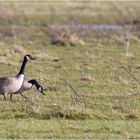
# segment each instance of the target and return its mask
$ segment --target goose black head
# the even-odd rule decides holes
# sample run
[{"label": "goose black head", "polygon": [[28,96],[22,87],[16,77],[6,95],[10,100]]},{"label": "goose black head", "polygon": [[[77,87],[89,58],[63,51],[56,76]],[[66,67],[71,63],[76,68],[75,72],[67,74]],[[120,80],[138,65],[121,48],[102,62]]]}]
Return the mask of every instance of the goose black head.
[{"label": "goose black head", "polygon": [[27,61],[31,60],[35,60],[36,59],[29,54],[28,54],[24,56],[24,59]]},{"label": "goose black head", "polygon": [[37,90],[43,94],[44,95],[45,95],[43,87],[39,84],[37,80],[33,79],[28,81],[30,84],[31,82],[31,84],[36,86]]}]

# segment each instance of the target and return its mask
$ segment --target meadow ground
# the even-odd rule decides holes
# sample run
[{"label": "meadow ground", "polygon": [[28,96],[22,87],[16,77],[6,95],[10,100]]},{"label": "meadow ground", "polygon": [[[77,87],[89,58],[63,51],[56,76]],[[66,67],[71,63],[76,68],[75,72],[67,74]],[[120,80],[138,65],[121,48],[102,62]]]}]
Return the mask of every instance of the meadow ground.
[{"label": "meadow ground", "polygon": [[[15,75],[20,67],[22,58],[26,54],[31,54],[38,59],[35,61],[29,62],[25,73],[28,78],[32,79],[36,78],[41,83],[45,89],[46,96],[41,95],[35,88],[35,87],[25,93],[29,98],[28,100],[18,101],[22,98],[18,95],[14,95],[12,101],[6,101],[6,103],[1,95],[0,98],[0,138],[66,138],[81,138],[140,138],[140,92],[139,85],[124,69],[120,64],[120,63],[128,69],[139,79],[140,75],[140,59],[139,42],[132,41],[129,50],[130,55],[126,58],[126,50],[125,43],[120,42],[115,39],[117,35],[118,38],[120,34],[124,35],[129,30],[123,29],[120,31],[100,32],[102,31],[89,32],[85,33],[82,37],[85,42],[85,44],[81,46],[80,45],[74,46],[51,45],[50,39],[55,31],[50,29],[43,18],[34,16],[13,20],[15,18],[10,16],[12,13],[11,6],[17,13],[18,3],[14,3],[14,9],[12,4],[2,3],[8,10],[9,8],[8,18],[3,17],[5,22],[0,27],[0,76],[11,75]],[[35,8],[40,8],[40,12],[43,8],[37,7],[33,8],[25,6],[30,14],[33,13],[37,15]],[[96,11],[91,4],[85,6],[85,15],[91,10]],[[60,19],[54,22],[55,16],[53,15],[49,23],[65,23],[64,20]],[[83,2],[81,5],[76,4],[74,13],[79,13],[80,8],[83,8]],[[19,26],[18,28],[14,26],[14,20]],[[132,3],[132,7],[137,7],[137,4]],[[70,9],[75,8],[72,6],[67,3]],[[29,26],[32,22],[37,26]],[[97,3],[97,12],[99,7],[100,3]],[[109,23],[115,20],[105,20]],[[82,24],[86,21],[81,18]],[[93,23],[98,23],[95,21],[90,21]],[[133,31],[133,36],[137,33]],[[26,26],[22,23],[28,23]],[[104,8],[109,5],[105,4]],[[19,3],[23,5],[27,3]],[[131,7],[129,2],[128,7]],[[92,7],[89,9],[89,5]]]}]

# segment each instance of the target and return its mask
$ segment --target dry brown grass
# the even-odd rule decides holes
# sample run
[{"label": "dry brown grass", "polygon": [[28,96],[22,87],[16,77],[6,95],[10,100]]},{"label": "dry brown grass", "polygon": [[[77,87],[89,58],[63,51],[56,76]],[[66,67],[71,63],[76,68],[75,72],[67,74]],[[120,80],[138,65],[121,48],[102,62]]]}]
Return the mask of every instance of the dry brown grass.
[{"label": "dry brown grass", "polygon": [[83,40],[79,38],[77,34],[69,29],[63,29],[59,31],[55,36],[52,41],[52,44],[57,44],[67,46],[65,45],[70,45],[74,46],[79,45],[84,45],[85,44]]}]

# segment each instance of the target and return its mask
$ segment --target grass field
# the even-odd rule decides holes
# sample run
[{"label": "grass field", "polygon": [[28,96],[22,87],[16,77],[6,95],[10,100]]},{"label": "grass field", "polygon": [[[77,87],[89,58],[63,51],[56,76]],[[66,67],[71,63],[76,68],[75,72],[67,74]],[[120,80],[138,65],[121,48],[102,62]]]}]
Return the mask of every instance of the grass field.
[{"label": "grass field", "polygon": [[1,11],[0,16],[2,20],[1,23],[10,24],[12,23],[26,25],[34,24],[34,23],[44,26],[42,25],[51,24],[63,24],[69,23],[67,24],[73,23],[96,24],[111,23],[109,24],[118,23],[130,22],[128,21],[139,19],[139,2],[137,1],[126,1],[128,2],[123,1],[119,2],[115,1],[107,1],[109,2],[101,1],[103,2],[97,1],[92,2],[88,1],[84,1],[78,2],[70,0],[71,1],[57,1],[53,2],[49,1],[47,2],[41,1],[37,1],[33,0],[28,2],[22,1],[10,1],[6,0],[0,2]]},{"label": "grass field", "polygon": [[[55,33],[46,25],[57,23],[66,23],[57,15],[58,19],[54,22],[56,15],[53,15],[51,20],[47,22],[44,17],[43,13],[41,13],[43,21],[37,15],[37,9],[44,9],[50,12],[47,8],[47,2],[43,6],[32,6],[27,7],[26,3],[21,3],[28,9],[29,15],[34,15],[35,19],[32,16],[28,18],[20,17],[20,20],[10,15],[14,8],[15,14],[19,10],[23,10],[24,8],[20,9],[18,1],[9,3],[1,2],[9,11],[1,24],[0,29],[0,76],[16,75],[20,67],[22,58],[26,54],[31,54],[37,58],[37,60],[29,62],[25,74],[30,79],[37,79],[43,86],[45,90],[46,96],[41,95],[35,88],[35,87],[25,93],[29,98],[28,100],[18,101],[22,98],[18,95],[14,95],[12,101],[4,101],[3,96],[0,96],[0,138],[4,139],[23,138],[43,138],[59,138],[72,139],[77,138],[81,139],[88,138],[104,138],[108,139],[123,138],[140,138],[140,92],[139,85],[123,68],[119,63],[132,71],[139,80],[140,78],[140,59],[139,42],[131,42],[129,50],[130,56],[126,57],[126,51],[125,44],[116,41],[112,36],[118,35],[119,31],[113,32],[107,32],[105,35],[101,33],[95,33],[88,31],[84,45],[71,46],[51,45],[51,33]],[[65,12],[67,8],[82,15],[89,13],[89,10],[93,11],[97,8],[95,15],[97,18],[98,8],[100,7],[101,3],[86,3],[84,6],[85,10],[81,14],[80,11],[84,3],[70,3],[66,2],[66,8],[65,6],[59,11],[57,4],[51,5],[52,11]],[[128,3],[123,2],[124,6],[132,8],[135,7],[139,8],[137,3]],[[111,6],[111,5],[103,1],[101,9]],[[12,28],[17,19],[16,25],[21,25],[16,30]],[[117,22],[109,18],[109,20],[104,17],[108,23]],[[83,24],[90,20],[83,20],[84,16],[77,21],[81,20]],[[99,17],[98,22],[92,21],[86,23],[102,23]],[[91,38],[92,42],[87,42],[87,38]],[[116,1],[115,5],[120,5]],[[69,24],[69,19],[65,21]],[[25,25],[29,20],[29,25]],[[121,30],[120,35],[123,31],[127,30]],[[105,37],[108,33],[110,36]],[[32,27],[32,23],[36,26]],[[92,39],[97,37],[97,40]]]}]

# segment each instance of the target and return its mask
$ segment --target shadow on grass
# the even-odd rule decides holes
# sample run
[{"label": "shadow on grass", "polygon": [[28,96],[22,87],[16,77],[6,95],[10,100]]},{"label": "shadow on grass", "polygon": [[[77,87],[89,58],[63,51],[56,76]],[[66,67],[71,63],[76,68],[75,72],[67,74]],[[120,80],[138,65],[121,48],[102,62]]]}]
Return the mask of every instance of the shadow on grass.
[{"label": "shadow on grass", "polygon": [[132,111],[129,111],[119,106],[113,108],[113,112],[115,112],[115,114],[113,114],[108,110],[104,111],[104,107],[102,110],[100,107],[100,111],[97,111],[97,109],[91,111],[91,110],[86,109],[86,110],[81,106],[71,106],[65,107],[67,106],[49,105],[48,104],[41,106],[43,105],[37,102],[39,101],[33,100],[29,100],[22,102],[15,102],[14,100],[11,102],[4,102],[6,101],[0,102],[1,110],[0,118],[1,120],[8,119],[15,119],[13,118],[19,119],[23,119],[32,118],[41,120],[45,120],[54,119],[52,118],[58,119],[63,118],[61,119],[76,120],[87,120],[91,119],[102,120],[139,120],[139,115],[136,111],[130,110]]},{"label": "shadow on grass", "polygon": [[[74,120],[79,120],[92,119],[88,114],[80,113],[75,114],[73,113],[65,114],[64,112],[59,111],[55,112],[45,113],[47,114],[43,113],[45,114],[31,113],[30,113],[29,117],[36,118],[34,119],[48,120],[54,118],[60,118]],[[19,118],[25,118],[25,116],[21,115],[17,115],[14,117]]]}]

